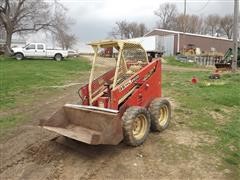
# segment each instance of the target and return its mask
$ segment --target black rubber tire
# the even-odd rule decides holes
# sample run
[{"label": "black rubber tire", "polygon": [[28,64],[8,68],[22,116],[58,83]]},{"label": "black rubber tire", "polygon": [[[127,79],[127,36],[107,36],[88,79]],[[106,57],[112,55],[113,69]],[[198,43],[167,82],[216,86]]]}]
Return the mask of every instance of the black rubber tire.
[{"label": "black rubber tire", "polygon": [[17,60],[22,60],[24,57],[25,56],[21,53],[17,53],[16,52],[15,57]]},{"label": "black rubber tire", "polygon": [[[150,115],[148,111],[144,108],[136,106],[132,106],[134,107],[129,107],[125,112],[122,117],[123,123],[123,127],[124,143],[131,146],[138,146],[142,144],[146,139],[149,133],[150,129]],[[142,114],[145,118],[144,121],[146,122],[143,133],[142,132],[143,136],[139,139],[135,138],[133,133],[134,123],[135,119]]]},{"label": "black rubber tire", "polygon": [[55,60],[57,61],[61,61],[63,58],[64,57],[60,54],[56,54],[54,57]]},{"label": "black rubber tire", "polygon": [[[148,109],[150,113],[151,123],[151,130],[154,131],[160,132],[164,130],[168,127],[171,117],[171,106],[170,102],[166,99],[162,98],[155,98],[151,103]],[[167,112],[165,112],[164,113],[164,115],[160,113],[161,108],[164,108],[164,111],[165,111],[167,107]],[[166,117],[163,118],[166,118],[162,121],[163,123],[164,124],[160,123],[160,119],[159,121],[161,115]]]}]

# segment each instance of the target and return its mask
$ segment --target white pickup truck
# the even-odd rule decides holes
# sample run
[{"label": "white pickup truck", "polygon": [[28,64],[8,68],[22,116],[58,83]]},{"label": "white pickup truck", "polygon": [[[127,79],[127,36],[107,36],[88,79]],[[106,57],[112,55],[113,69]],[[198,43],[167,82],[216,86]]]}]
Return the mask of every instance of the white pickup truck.
[{"label": "white pickup truck", "polygon": [[17,60],[21,60],[26,57],[27,59],[28,57],[35,58],[53,58],[57,61],[61,61],[63,58],[68,56],[68,51],[64,50],[50,49],[46,49],[46,45],[42,43],[30,43],[31,44],[27,44],[25,47],[19,48],[12,48],[13,53]]}]

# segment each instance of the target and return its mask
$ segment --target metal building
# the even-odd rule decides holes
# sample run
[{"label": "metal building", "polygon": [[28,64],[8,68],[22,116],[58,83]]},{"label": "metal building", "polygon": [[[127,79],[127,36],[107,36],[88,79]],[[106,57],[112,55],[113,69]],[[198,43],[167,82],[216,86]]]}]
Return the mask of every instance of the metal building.
[{"label": "metal building", "polygon": [[[193,45],[201,49],[201,51],[205,51],[208,52],[214,49],[218,52],[225,53],[225,51],[229,48],[233,46],[233,41],[225,38],[208,36],[206,35],[202,35],[189,33],[185,33],[177,31],[166,30],[162,29],[155,29],[145,34],[145,37],[156,37],[154,36],[166,37],[173,36],[173,45],[172,43],[173,49],[173,54],[175,54],[182,51],[188,47],[189,45]],[[170,41],[165,41],[169,43],[165,44],[164,42],[165,48],[166,49],[168,49]]]},{"label": "metal building", "polygon": [[155,35],[155,36],[142,37],[131,39],[128,40],[138,42],[143,46],[146,51],[155,51],[161,52],[165,53],[163,54],[169,56],[171,55],[174,55],[174,35],[170,35],[162,36]]}]

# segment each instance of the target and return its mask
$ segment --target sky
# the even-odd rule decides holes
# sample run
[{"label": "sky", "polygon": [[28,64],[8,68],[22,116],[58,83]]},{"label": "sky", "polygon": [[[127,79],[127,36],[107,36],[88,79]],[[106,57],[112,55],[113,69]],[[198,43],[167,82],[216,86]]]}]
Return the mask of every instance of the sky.
[{"label": "sky", "polygon": [[[81,46],[85,44],[90,41],[103,39],[107,38],[109,33],[115,25],[115,22],[123,20],[129,21],[135,21],[139,23],[145,23],[150,30],[154,28],[158,19],[158,17],[154,14],[154,10],[158,9],[159,5],[168,2],[176,4],[179,12],[183,12],[184,4],[184,0],[58,0],[68,9],[67,16],[74,20],[75,24],[71,28],[72,33],[74,33],[79,41],[78,45]],[[223,15],[233,13],[234,0],[186,0],[187,4],[187,13],[191,14],[195,14],[203,16],[210,14],[216,14]]]}]

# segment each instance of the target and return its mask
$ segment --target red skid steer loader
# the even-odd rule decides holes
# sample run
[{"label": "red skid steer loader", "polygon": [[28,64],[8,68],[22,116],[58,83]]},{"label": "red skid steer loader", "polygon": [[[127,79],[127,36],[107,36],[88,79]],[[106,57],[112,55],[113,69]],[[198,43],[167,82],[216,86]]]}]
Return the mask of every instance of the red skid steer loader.
[{"label": "red skid steer loader", "polygon": [[[103,41],[94,42],[90,44],[94,51],[94,56],[89,81],[90,82],[79,89],[79,95],[82,101],[81,105],[73,104],[65,104],[61,109],[56,112],[47,120],[41,121],[40,125],[44,128],[70,138],[89,144],[97,145],[98,144],[110,144],[115,145],[119,143],[123,140],[126,144],[133,146],[137,146],[143,143],[146,139],[149,133],[150,129],[154,131],[161,131],[168,127],[171,115],[171,107],[169,101],[161,97],[161,63],[160,59],[156,59],[149,63],[146,51],[139,43],[130,42],[121,40],[107,40]],[[115,61],[115,67],[104,74],[95,78],[99,51],[102,48],[114,48],[118,53],[118,59],[109,58],[108,60]]]}]

